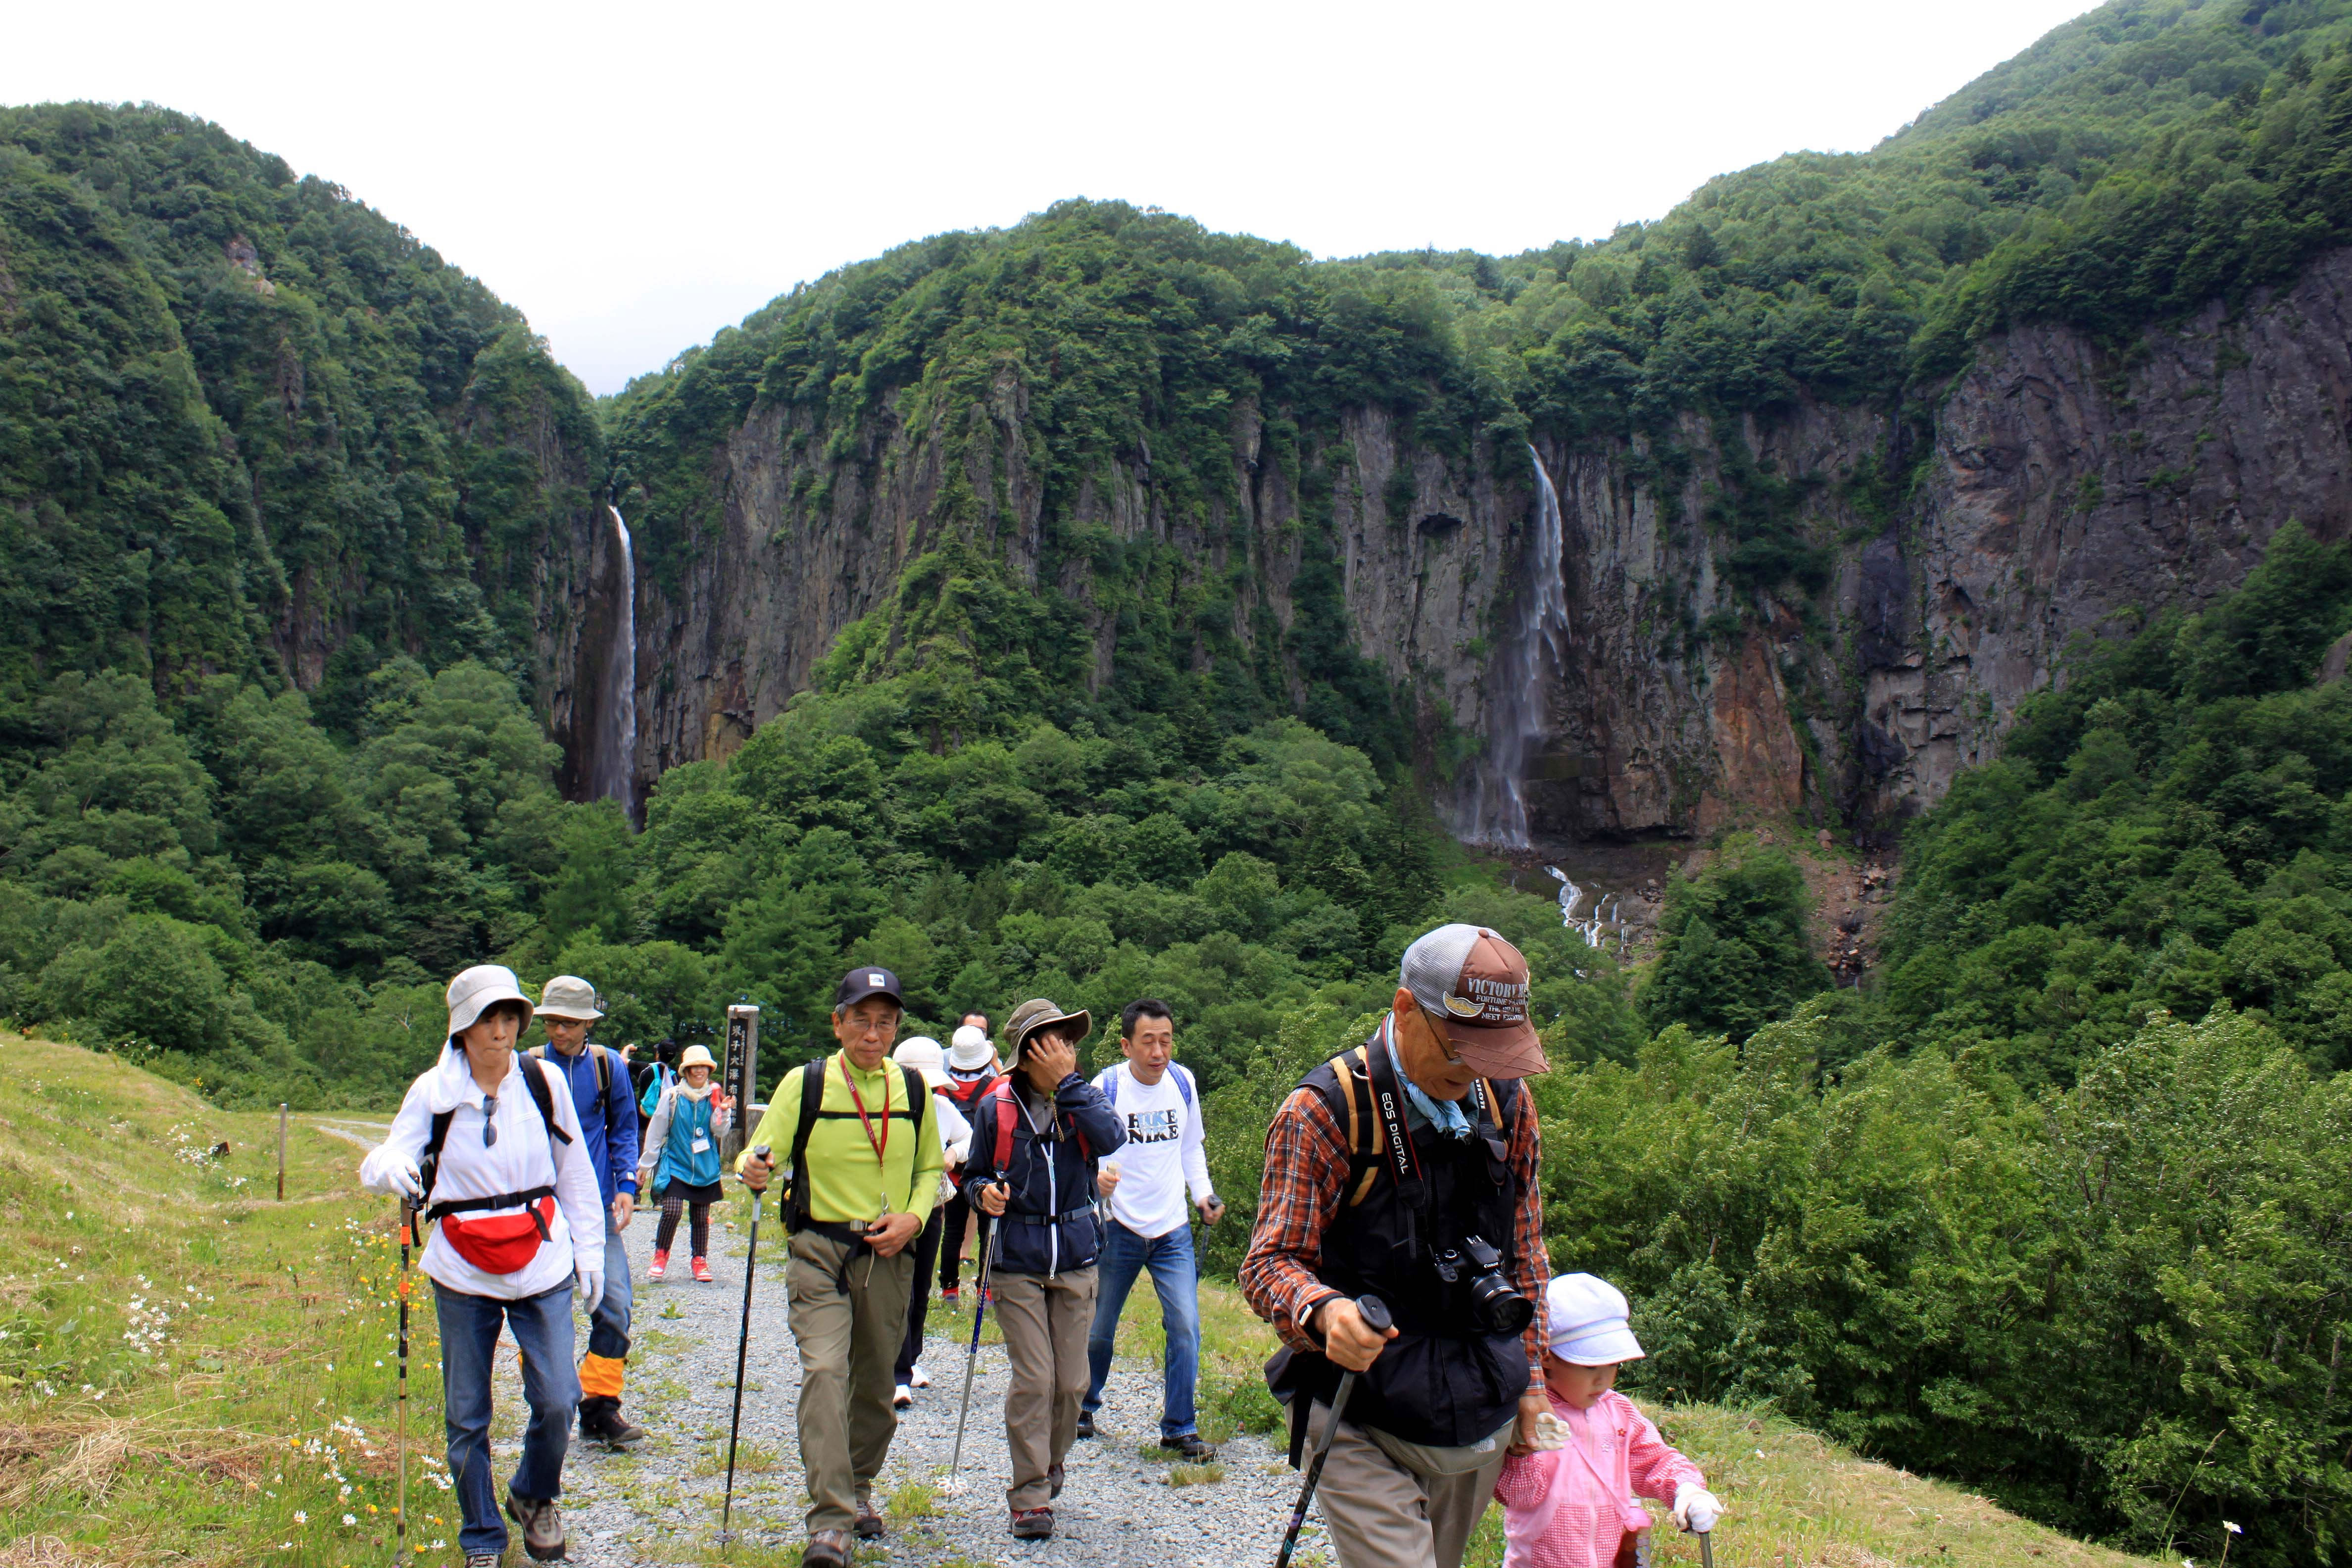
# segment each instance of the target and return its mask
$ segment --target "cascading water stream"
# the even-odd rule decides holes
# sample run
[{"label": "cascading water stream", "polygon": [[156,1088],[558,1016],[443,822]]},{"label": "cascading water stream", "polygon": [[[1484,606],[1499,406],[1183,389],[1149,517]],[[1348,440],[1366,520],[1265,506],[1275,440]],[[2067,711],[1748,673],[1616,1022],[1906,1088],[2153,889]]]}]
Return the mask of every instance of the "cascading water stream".
[{"label": "cascading water stream", "polygon": [[1528,578],[1515,602],[1513,626],[1496,664],[1488,741],[1465,811],[1460,814],[1460,837],[1468,841],[1511,848],[1531,847],[1524,795],[1526,775],[1546,736],[1544,692],[1547,673],[1564,665],[1569,623],[1563,574],[1563,521],[1556,489],[1532,446],[1527,449],[1538,489],[1538,527],[1524,561]]},{"label": "cascading water stream", "polygon": [[617,509],[608,506],[617,547],[616,614],[606,656],[603,710],[598,718],[595,765],[590,781],[593,798],[617,798],[626,810],[634,811],[634,754],[636,742],[634,549],[631,533]]}]

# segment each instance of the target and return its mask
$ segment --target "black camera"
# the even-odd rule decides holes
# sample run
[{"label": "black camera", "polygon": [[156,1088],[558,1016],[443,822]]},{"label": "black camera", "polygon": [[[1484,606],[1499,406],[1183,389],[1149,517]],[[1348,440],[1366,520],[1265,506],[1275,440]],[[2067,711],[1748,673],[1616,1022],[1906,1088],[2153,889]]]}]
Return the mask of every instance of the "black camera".
[{"label": "black camera", "polygon": [[1466,1237],[1459,1249],[1449,1247],[1436,1254],[1434,1268],[1446,1285],[1467,1284],[1472,1321],[1480,1334],[1512,1335],[1522,1332],[1533,1320],[1534,1305],[1514,1289],[1503,1274],[1500,1253],[1480,1237]]}]

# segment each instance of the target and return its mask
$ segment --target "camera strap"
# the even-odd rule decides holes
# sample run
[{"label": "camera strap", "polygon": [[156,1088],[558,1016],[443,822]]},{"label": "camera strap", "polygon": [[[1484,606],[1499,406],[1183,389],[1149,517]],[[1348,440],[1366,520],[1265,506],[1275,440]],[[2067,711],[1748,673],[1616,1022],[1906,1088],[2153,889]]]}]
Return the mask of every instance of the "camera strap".
[{"label": "camera strap", "polygon": [[1399,1247],[1410,1257],[1417,1257],[1421,1251],[1418,1223],[1428,1216],[1431,1202],[1430,1190],[1408,1130],[1402,1091],[1391,1058],[1391,1016],[1384,1016],[1372,1043],[1365,1052],[1366,1068],[1381,1160],[1396,1182],[1402,1205],[1405,1233]]}]

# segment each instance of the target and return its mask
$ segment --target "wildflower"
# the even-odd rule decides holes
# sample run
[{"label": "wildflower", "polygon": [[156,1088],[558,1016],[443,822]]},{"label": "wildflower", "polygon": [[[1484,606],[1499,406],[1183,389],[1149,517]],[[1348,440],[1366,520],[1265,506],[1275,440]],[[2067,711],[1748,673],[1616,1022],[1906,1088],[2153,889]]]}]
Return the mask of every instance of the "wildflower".
[{"label": "wildflower", "polygon": [[358,1521],[355,1515],[346,1512],[342,1517],[342,1523],[347,1527],[355,1526]]},{"label": "wildflower", "polygon": [[307,1525],[308,1520],[307,1510],[298,1510],[293,1514],[294,1521],[299,1525]]},{"label": "wildflower", "polygon": [[2243,1533],[2242,1527],[2233,1521],[2223,1521],[2223,1528],[2229,1534],[2237,1535]]}]

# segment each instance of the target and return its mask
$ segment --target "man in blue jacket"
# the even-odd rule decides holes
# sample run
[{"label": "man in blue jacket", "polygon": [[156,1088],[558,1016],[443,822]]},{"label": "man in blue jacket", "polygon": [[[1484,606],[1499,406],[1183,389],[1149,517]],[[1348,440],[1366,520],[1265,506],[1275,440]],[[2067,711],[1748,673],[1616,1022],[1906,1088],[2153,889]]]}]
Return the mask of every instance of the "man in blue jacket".
[{"label": "man in blue jacket", "polygon": [[607,1216],[602,1295],[590,1308],[591,1331],[579,1374],[582,1394],[578,1419],[583,1438],[615,1446],[641,1441],[646,1431],[623,1416],[620,1410],[632,1310],[630,1267],[621,1236],[633,1217],[640,1122],[628,1068],[615,1053],[588,1042],[590,1025],[603,1016],[593,987],[576,976],[558,975],[547,983],[536,1016],[544,1025],[549,1043],[531,1051],[566,1079]]},{"label": "man in blue jacket", "polygon": [[1061,1489],[1064,1459],[1075,1438],[1081,1400],[1088,1389],[1087,1337],[1094,1311],[1102,1229],[1094,1205],[1099,1159],[1125,1143],[1125,1129],[1100,1093],[1076,1071],[1078,1047],[1092,1028],[1087,1012],[1065,1013],[1048,999],[1023,1003],[1008,1019],[1006,1039],[1014,1069],[978,1101],[965,1171],[965,1189],[996,1222],[991,1245],[990,1284],[1013,1374],[1004,1406],[1013,1477],[1007,1494],[1016,1539],[1049,1539],[1055,1531],[1051,1502]]}]

